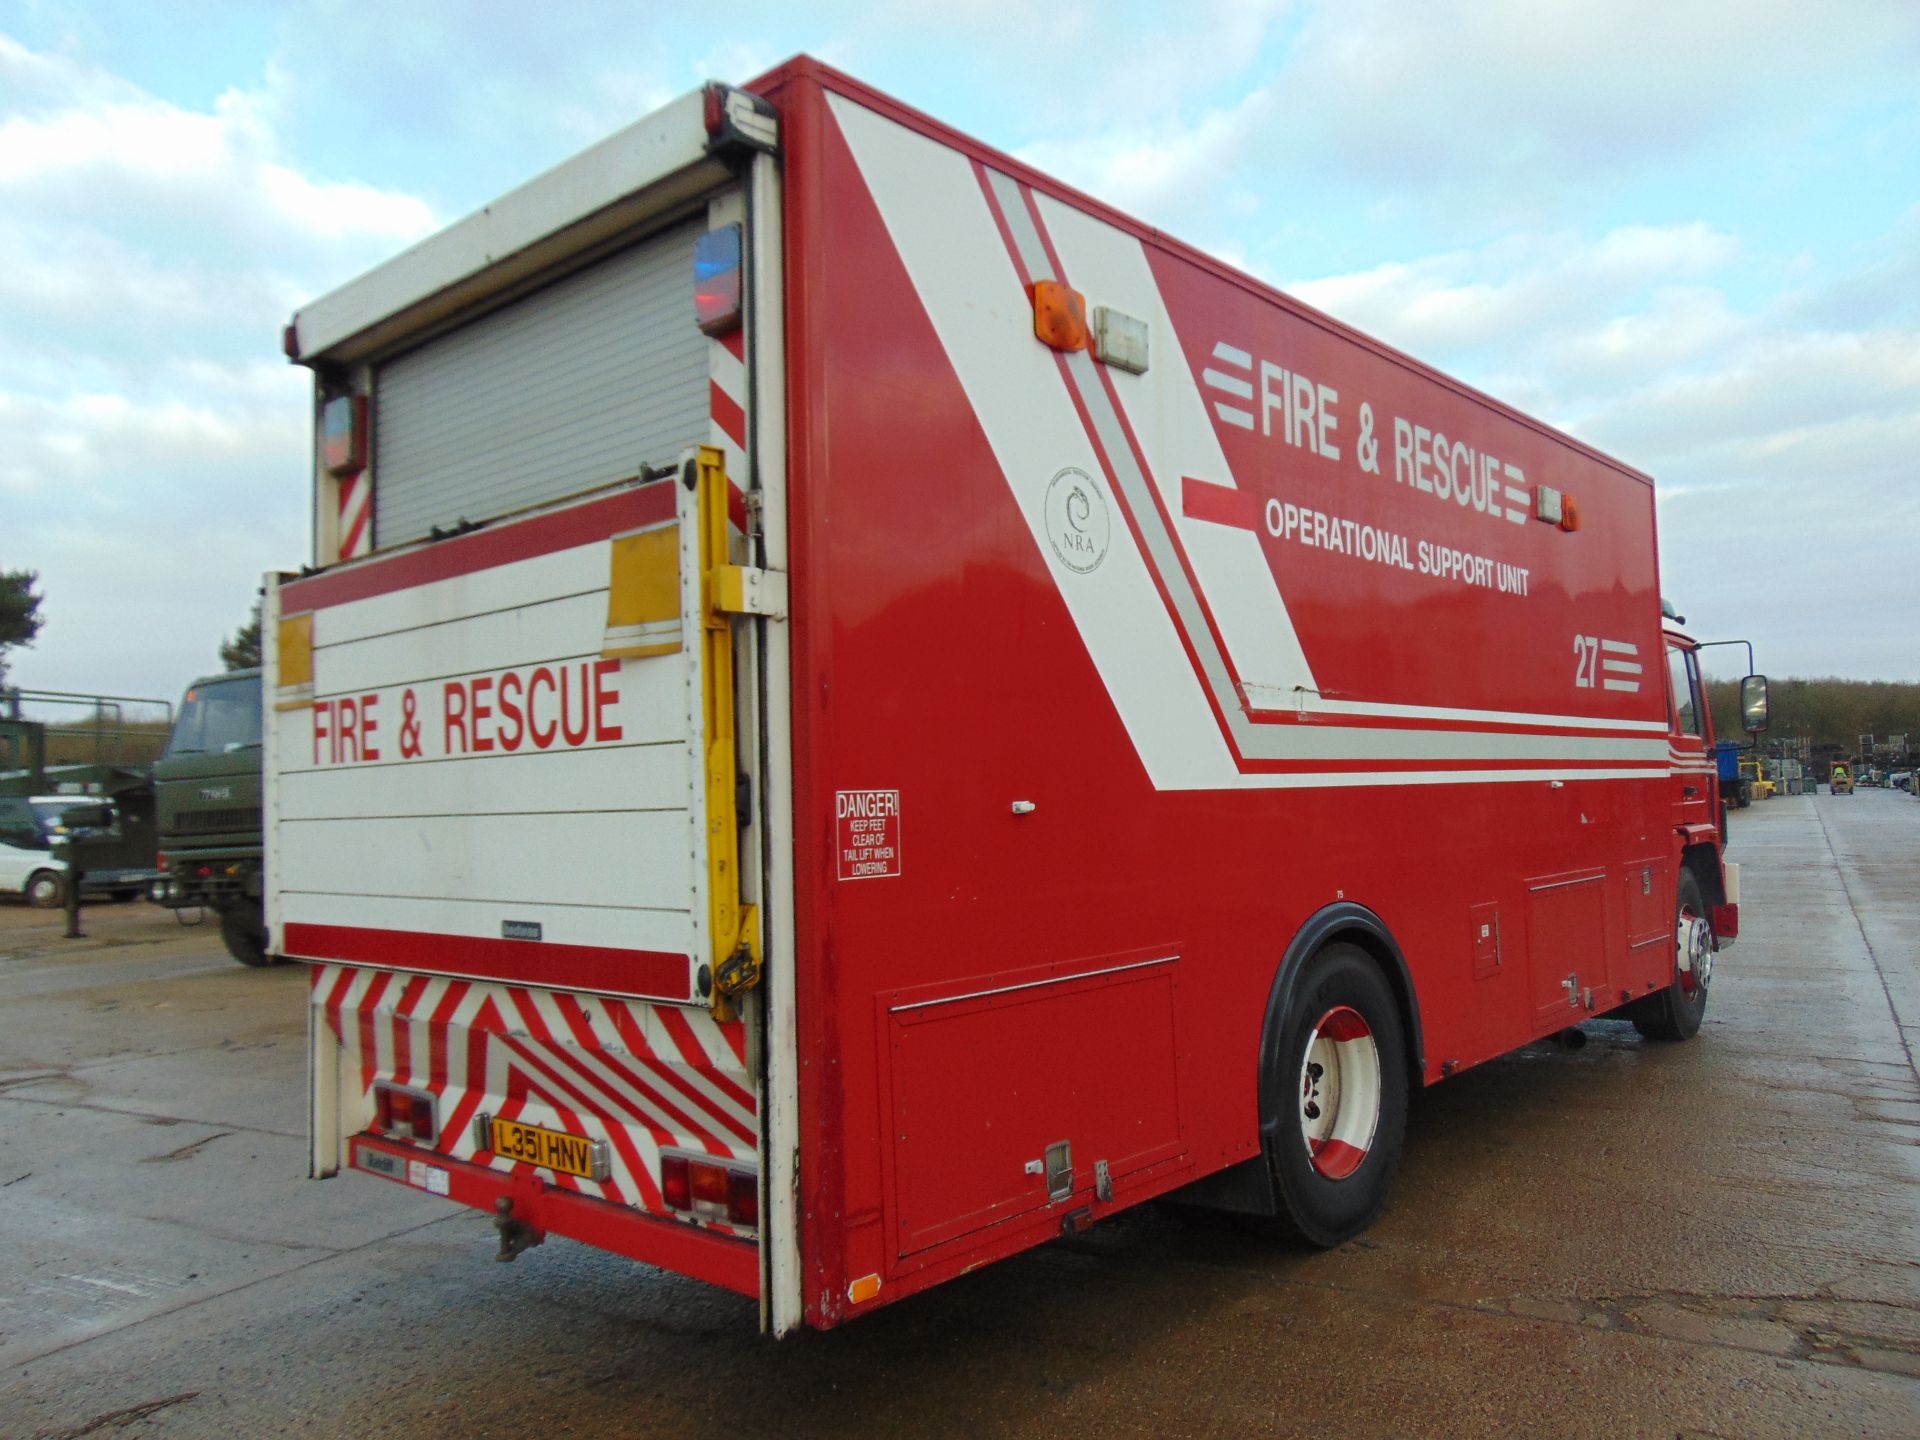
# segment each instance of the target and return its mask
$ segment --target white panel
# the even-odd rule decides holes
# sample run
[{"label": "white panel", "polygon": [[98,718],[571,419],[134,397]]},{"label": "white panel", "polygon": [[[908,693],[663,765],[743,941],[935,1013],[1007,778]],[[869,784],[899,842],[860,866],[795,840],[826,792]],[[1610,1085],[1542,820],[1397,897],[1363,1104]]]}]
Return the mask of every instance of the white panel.
[{"label": "white panel", "polygon": [[686,811],[617,811],[282,822],[281,850],[288,889],[369,897],[459,898],[507,903],[602,906],[641,906],[686,912],[687,901]]},{"label": "white panel", "polygon": [[384,548],[421,538],[432,527],[485,519],[631,476],[706,438],[709,413],[707,342],[694,320],[693,247],[705,218],[677,226],[515,302],[379,367],[374,386],[375,542]]},{"label": "white panel", "polygon": [[301,820],[437,815],[604,811],[614,806],[644,810],[685,808],[689,780],[686,746],[672,743],[459,759],[366,767],[283,769],[280,787],[287,813]]},{"label": "white panel", "polygon": [[337,645],[315,643],[316,696],[408,683],[424,676],[464,675],[587,653],[589,639],[596,653],[606,625],[607,601],[604,585],[599,591],[531,603]]},{"label": "white panel", "polygon": [[523,898],[503,902],[284,891],[281,902],[287,923],[344,926],[499,940],[503,919],[532,920],[542,925],[542,943],[686,953],[687,925],[685,912],[627,906],[566,907]]}]

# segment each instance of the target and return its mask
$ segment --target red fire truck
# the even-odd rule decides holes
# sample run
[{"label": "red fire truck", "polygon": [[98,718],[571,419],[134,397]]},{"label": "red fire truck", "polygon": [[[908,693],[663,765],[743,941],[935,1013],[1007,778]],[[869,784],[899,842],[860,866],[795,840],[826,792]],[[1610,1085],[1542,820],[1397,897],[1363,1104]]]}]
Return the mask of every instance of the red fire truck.
[{"label": "red fire truck", "polygon": [[1380,1213],[1400,1151],[1408,1091],[1604,1013],[1676,1040],[1699,1028],[1716,949],[1736,933],[1737,873],[1722,861],[1713,747],[1691,641],[1662,622],[1650,479],[815,62],[800,58],[743,87],[696,91],[297,313],[285,346],[317,379],[313,570],[270,586],[266,800],[271,949],[311,962],[312,1173],[358,1169],[493,1212],[503,1259],[558,1234],[759,1297],[764,1328],[827,1327],[1157,1196],[1263,1216],[1315,1245],[1341,1243]]}]

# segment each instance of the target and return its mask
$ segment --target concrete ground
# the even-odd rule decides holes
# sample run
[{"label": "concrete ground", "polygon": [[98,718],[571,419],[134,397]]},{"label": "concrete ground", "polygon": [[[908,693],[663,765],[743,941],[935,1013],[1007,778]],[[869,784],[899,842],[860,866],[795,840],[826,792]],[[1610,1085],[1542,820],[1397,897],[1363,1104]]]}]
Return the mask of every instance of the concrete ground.
[{"label": "concrete ground", "polygon": [[1622,1022],[1592,1022],[1584,1051],[1533,1047],[1415,1097],[1404,1168],[1386,1217],[1364,1238],[1328,1254],[1308,1254],[1147,1208],[824,1335],[760,1340],[749,1302],[559,1240],[501,1267],[486,1218],[366,1176],[303,1180],[303,974],[235,966],[209,930],[183,932],[149,905],[90,909],[87,941],[60,941],[58,916],[0,906],[0,1436],[448,1435],[891,1436],[1217,1435],[1920,1436],[1920,801],[1872,791],[1769,801],[1736,815],[1733,857],[1745,864],[1744,938],[1720,963],[1704,1034],[1686,1046],[1649,1045]]}]

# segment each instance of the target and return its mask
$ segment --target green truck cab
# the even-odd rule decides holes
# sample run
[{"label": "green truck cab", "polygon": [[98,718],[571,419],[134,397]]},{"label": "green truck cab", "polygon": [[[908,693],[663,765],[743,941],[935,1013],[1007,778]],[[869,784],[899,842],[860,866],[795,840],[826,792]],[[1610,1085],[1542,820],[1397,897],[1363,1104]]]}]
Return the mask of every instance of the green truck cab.
[{"label": "green truck cab", "polygon": [[262,695],[259,669],[246,669],[197,679],[187,689],[163,755],[154,765],[162,878],[151,894],[155,902],[177,910],[203,908],[217,915],[225,946],[237,961],[259,967],[279,960],[267,950],[262,869]]}]

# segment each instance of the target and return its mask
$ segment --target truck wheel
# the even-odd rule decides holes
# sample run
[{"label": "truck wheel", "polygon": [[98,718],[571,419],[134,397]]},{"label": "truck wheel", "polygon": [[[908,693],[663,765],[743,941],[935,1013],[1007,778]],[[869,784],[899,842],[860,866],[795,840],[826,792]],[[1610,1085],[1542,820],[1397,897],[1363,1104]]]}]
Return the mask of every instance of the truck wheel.
[{"label": "truck wheel", "polygon": [[1696,1035],[1701,1025],[1707,1003],[1713,964],[1712,934],[1699,883],[1691,869],[1683,868],[1680,874],[1676,920],[1675,980],[1664,989],[1635,1002],[1625,1013],[1644,1037],[1665,1041],[1683,1041]]},{"label": "truck wheel", "polygon": [[1401,1019],[1393,993],[1371,956],[1356,945],[1335,942],[1312,956],[1295,986],[1267,1078],[1273,1125],[1262,1141],[1281,1207],[1273,1226],[1283,1235],[1329,1249],[1364,1231],[1380,1213],[1400,1157],[1407,1109],[1407,1063]]},{"label": "truck wheel", "polygon": [[46,909],[59,908],[65,901],[65,882],[58,872],[50,870],[36,871],[28,880],[24,892],[28,904],[36,908]]},{"label": "truck wheel", "polygon": [[219,920],[222,938],[231,956],[242,964],[255,967],[264,967],[280,963],[281,957],[270,954],[267,949],[267,932],[259,912],[248,909],[220,911]]}]

